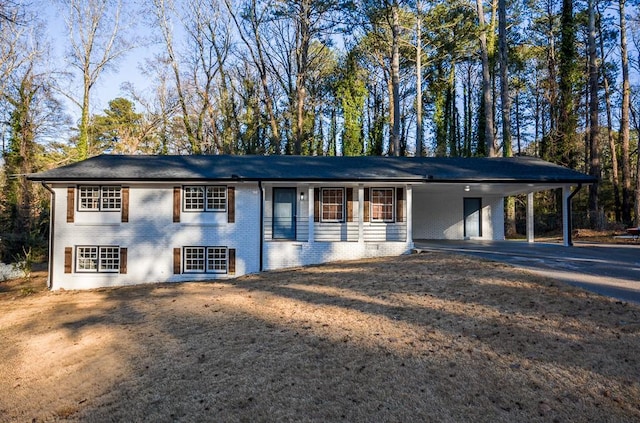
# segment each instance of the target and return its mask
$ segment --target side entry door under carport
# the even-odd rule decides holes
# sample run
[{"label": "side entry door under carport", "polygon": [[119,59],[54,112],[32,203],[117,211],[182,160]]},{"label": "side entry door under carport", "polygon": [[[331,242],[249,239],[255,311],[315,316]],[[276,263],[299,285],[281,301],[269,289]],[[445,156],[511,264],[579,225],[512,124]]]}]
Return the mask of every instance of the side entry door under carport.
[{"label": "side entry door under carport", "polygon": [[481,198],[464,198],[464,238],[468,239],[482,236],[482,218],[481,214],[482,204]]}]

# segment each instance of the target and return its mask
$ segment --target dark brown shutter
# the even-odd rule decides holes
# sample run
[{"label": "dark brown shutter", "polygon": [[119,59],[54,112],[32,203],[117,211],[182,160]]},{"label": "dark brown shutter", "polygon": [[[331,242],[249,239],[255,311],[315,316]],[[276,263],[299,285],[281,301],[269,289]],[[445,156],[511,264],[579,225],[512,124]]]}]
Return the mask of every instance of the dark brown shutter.
[{"label": "dark brown shutter", "polygon": [[347,204],[347,222],[353,222],[353,211],[354,207],[353,200],[353,188],[347,188],[346,190]]},{"label": "dark brown shutter", "polygon": [[227,209],[228,223],[235,223],[235,187],[228,186],[227,191]]},{"label": "dark brown shutter", "polygon": [[125,223],[129,221],[129,188],[127,187],[122,187],[121,190],[122,201],[121,210],[121,222]]},{"label": "dark brown shutter", "polygon": [[314,222],[319,222],[320,220],[320,189],[315,187],[314,192]]},{"label": "dark brown shutter", "polygon": [[180,222],[181,200],[181,187],[174,187],[173,190],[173,222],[176,223]]},{"label": "dark brown shutter", "polygon": [[69,223],[73,223],[74,221],[75,202],[74,199],[75,188],[73,187],[69,187],[67,191],[67,222]]},{"label": "dark brown shutter", "polygon": [[399,222],[403,222],[404,220],[404,188],[397,188],[396,191],[396,221]]},{"label": "dark brown shutter", "polygon": [[365,222],[369,222],[370,220],[370,188],[365,188],[364,191],[364,212],[363,221]]},{"label": "dark brown shutter", "polygon": [[127,272],[127,248],[120,247],[120,274],[126,274]]},{"label": "dark brown shutter", "polygon": [[72,273],[72,247],[65,247],[64,254],[64,273]]},{"label": "dark brown shutter", "polygon": [[173,273],[176,274],[180,274],[181,268],[181,248],[174,248],[173,251]]},{"label": "dark brown shutter", "polygon": [[236,250],[234,249],[228,249],[228,274],[233,275],[235,275],[236,271]]}]

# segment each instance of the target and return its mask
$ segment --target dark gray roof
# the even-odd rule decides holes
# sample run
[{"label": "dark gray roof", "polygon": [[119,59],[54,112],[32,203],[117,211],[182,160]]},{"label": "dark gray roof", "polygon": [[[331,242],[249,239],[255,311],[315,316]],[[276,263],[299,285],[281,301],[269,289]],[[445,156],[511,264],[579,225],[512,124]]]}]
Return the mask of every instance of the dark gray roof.
[{"label": "dark gray roof", "polygon": [[445,158],[423,157],[385,157],[371,156],[349,157],[267,156],[191,155],[187,156],[102,155],[63,167],[29,175],[29,179],[36,181],[56,182],[69,181],[231,181],[235,180],[266,181],[354,181],[447,182],[591,183],[596,182],[593,177],[531,157],[501,158]]}]

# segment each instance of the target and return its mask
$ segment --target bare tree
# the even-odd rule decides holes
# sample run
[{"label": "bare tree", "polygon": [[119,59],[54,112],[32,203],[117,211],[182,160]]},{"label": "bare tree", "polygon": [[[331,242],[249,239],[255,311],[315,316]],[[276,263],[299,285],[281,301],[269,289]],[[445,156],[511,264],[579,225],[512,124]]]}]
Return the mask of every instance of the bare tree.
[{"label": "bare tree", "polygon": [[262,31],[266,15],[266,8],[261,8],[256,0],[250,0],[240,8],[243,8],[242,19],[239,19],[234,7],[229,0],[224,1],[238,31],[240,38],[248,50],[253,65],[258,73],[264,98],[264,103],[270,128],[270,150],[274,153],[280,152],[280,134],[279,125],[276,113],[268,71],[268,65],[265,55],[265,49]]},{"label": "bare tree", "polygon": [[70,48],[67,58],[70,66],[79,72],[82,80],[82,97],[78,98],[69,93],[65,94],[81,109],[77,147],[77,155],[80,160],[87,158],[90,153],[89,125],[90,119],[90,102],[92,89],[103,72],[112,65],[132,47],[132,40],[128,35],[126,29],[122,27],[122,4],[120,0],[61,0],[63,4],[68,10],[66,21],[69,37]]}]

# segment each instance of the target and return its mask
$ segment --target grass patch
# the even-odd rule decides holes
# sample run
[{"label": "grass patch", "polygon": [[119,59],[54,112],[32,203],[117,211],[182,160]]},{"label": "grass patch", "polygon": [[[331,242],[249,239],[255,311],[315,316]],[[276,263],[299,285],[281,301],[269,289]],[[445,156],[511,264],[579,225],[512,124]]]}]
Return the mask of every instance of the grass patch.
[{"label": "grass patch", "polygon": [[[521,421],[631,421],[640,419],[640,365],[637,354],[640,347],[640,307],[591,294],[508,266],[456,255],[428,254],[340,263],[246,276],[229,282],[168,284],[74,292],[39,292],[24,298],[0,294],[0,337],[7,348],[0,349],[0,385],[9,387],[0,399],[0,420],[161,421],[432,421],[447,422],[470,421],[502,422]],[[64,416],[51,410],[73,410]]]}]

